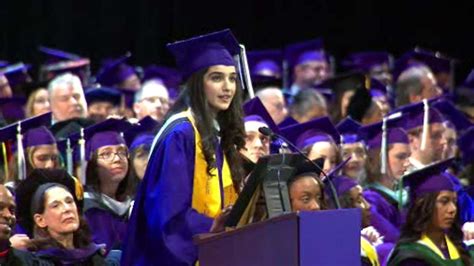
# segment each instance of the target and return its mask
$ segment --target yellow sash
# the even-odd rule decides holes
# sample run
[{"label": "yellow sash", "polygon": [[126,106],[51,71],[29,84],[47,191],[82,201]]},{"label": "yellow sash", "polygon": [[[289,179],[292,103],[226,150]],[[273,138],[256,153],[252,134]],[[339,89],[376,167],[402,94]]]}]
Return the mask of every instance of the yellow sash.
[{"label": "yellow sash", "polygon": [[420,240],[416,241],[428,247],[440,257],[445,260],[455,260],[460,258],[460,255],[457,249],[451,241],[447,235],[445,235],[445,239],[447,244],[449,254],[451,258],[445,258],[442,252],[441,251],[432,241],[426,234],[423,234]]},{"label": "yellow sash", "polygon": [[223,162],[221,178],[216,167],[211,170],[211,175],[208,174],[207,169],[207,164],[202,149],[201,137],[195,125],[195,120],[190,110],[189,109],[182,114],[191,122],[193,127],[195,136],[195,163],[193,189],[192,202],[192,208],[201,213],[209,217],[214,218],[220,214],[222,208],[221,203],[221,197],[220,180],[222,180],[223,193],[224,197],[223,202],[223,207],[234,204],[238,196],[238,195],[234,188],[231,175],[230,169],[224,154],[223,155]]},{"label": "yellow sash", "polygon": [[361,250],[363,254],[364,255],[368,258],[372,266],[380,266],[380,265],[377,253],[375,249],[368,240],[367,240],[363,237],[361,237]]}]

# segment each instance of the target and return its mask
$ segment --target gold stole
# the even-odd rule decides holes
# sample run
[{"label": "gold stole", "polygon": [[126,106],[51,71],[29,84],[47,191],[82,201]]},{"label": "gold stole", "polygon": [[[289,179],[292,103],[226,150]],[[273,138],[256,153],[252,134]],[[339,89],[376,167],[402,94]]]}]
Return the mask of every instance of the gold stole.
[{"label": "gold stole", "polygon": [[231,175],[230,169],[224,154],[223,155],[223,163],[221,176],[221,180],[219,177],[218,171],[216,167],[211,169],[211,175],[208,174],[206,161],[202,152],[202,145],[200,135],[195,125],[195,120],[189,108],[188,110],[182,113],[191,123],[194,129],[195,141],[195,162],[193,188],[192,203],[192,208],[198,212],[212,218],[217,217],[221,212],[222,207],[221,202],[220,180],[222,181],[224,200],[223,198],[224,207],[235,203],[238,195],[234,188]]},{"label": "gold stole", "polygon": [[445,258],[442,252],[441,251],[432,241],[426,234],[423,234],[420,240],[417,241],[417,242],[426,246],[439,256],[441,258],[445,260],[456,260],[460,258],[460,254],[455,246],[448,237],[449,236],[445,235],[445,240],[447,244],[449,254],[451,258]]},{"label": "gold stole", "polygon": [[361,237],[361,247],[362,251],[369,260],[372,266],[380,266],[380,265],[377,253],[375,249],[370,242],[363,237]]}]

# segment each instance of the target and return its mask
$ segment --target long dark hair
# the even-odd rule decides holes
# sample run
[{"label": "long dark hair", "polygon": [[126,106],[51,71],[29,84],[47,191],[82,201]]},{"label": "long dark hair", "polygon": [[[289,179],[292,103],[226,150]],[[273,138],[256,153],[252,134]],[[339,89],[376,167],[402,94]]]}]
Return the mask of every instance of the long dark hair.
[{"label": "long dark hair", "polygon": [[[86,171],[86,184],[96,192],[100,194],[100,180],[98,172],[99,167],[97,162],[98,160],[98,154],[96,150],[92,155],[91,159],[88,161]],[[132,167],[130,159],[126,159],[128,160],[128,169],[126,175],[123,180],[119,184],[115,196],[119,201],[125,200],[127,196],[131,194],[129,187],[129,182],[130,170]]]},{"label": "long dark hair", "polygon": [[[207,165],[207,170],[209,174],[212,168],[216,167],[216,163],[214,158],[216,147],[216,143],[217,133],[214,129],[212,113],[205,94],[204,87],[204,76],[208,70],[208,68],[198,71],[191,75],[185,84],[184,89],[173,107],[169,112],[168,117],[185,109],[190,107],[193,113],[196,123],[196,127],[201,137],[202,149]],[[218,113],[216,119],[220,127],[221,146],[223,151],[230,166],[234,187],[237,189],[243,177],[243,170],[241,166],[241,160],[238,151],[245,146],[245,133],[243,121],[242,102],[242,93],[239,79],[236,82],[236,89],[234,97],[228,109]]]},{"label": "long dark hair", "polygon": [[[402,227],[400,237],[398,244],[417,242],[428,228],[432,220],[436,206],[436,200],[440,192],[436,192],[434,193],[429,193],[415,200],[411,205],[408,211],[406,222]],[[458,223],[456,221],[446,233],[454,244],[461,255],[461,259],[465,265],[471,265],[471,261],[470,256],[467,251],[463,247],[463,233]],[[457,212],[456,217],[458,221],[459,212]]]},{"label": "long dark hair", "polygon": [[328,201],[326,198],[325,188],[324,184],[316,173],[312,172],[303,172],[305,173],[300,173],[290,178],[287,182],[288,192],[291,188],[294,183],[299,180],[307,177],[314,178],[318,184],[320,188],[321,194],[320,210],[325,210],[329,209],[328,206],[329,206]]}]

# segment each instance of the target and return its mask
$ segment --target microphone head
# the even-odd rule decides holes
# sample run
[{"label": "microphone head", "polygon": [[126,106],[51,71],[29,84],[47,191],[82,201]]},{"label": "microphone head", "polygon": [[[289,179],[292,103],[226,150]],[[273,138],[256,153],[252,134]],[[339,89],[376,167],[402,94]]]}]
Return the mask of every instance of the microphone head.
[{"label": "microphone head", "polygon": [[266,136],[271,137],[273,134],[272,130],[270,128],[266,127],[260,127],[258,130],[260,133]]}]

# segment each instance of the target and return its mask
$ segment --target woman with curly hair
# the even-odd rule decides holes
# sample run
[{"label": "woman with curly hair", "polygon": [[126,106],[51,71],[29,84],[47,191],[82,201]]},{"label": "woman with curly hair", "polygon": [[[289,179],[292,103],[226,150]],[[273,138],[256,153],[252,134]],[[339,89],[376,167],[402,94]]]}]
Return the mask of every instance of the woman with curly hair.
[{"label": "woman with curly hair", "polygon": [[400,238],[388,261],[388,266],[401,266],[408,265],[413,266],[428,265],[432,266],[453,265],[472,265],[472,258],[463,246],[463,234],[458,223],[458,219],[457,196],[454,183],[451,180],[444,172],[453,160],[447,160],[416,171],[404,177],[404,182],[410,187],[410,206],[408,213],[406,222],[402,228]]},{"label": "woman with curly hair", "polygon": [[197,248],[192,241],[193,236],[202,233],[215,232],[223,229],[223,225],[226,215],[237,197],[242,178],[242,171],[238,151],[245,146],[245,133],[242,119],[240,83],[233,56],[239,52],[238,43],[230,31],[226,30],[167,45],[175,56],[179,67],[186,81],[184,91],[171,111],[173,115],[168,118],[154,140],[145,176],[138,190],[128,230],[123,259],[124,265],[195,265],[197,258]]}]

